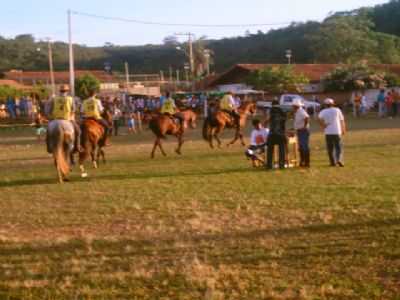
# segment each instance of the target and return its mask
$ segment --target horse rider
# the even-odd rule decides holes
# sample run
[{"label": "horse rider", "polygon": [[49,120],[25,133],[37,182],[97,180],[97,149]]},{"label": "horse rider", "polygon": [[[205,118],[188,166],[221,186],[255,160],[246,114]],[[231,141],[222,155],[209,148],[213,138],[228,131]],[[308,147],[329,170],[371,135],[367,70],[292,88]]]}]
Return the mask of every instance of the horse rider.
[{"label": "horse rider", "polygon": [[[59,90],[61,95],[55,97],[51,102],[49,110],[51,118],[54,120],[63,120],[70,121],[74,128],[75,139],[74,140],[74,148],[73,153],[81,152],[80,138],[81,132],[79,125],[75,122],[75,109],[76,111],[75,103],[73,97],[68,95],[69,87],[66,85],[61,85]],[[49,150],[48,136],[46,137],[47,145]]]},{"label": "horse rider", "polygon": [[83,101],[81,112],[82,112],[82,117],[85,119],[90,119],[94,120],[100,125],[104,128],[104,135],[102,139],[102,140],[106,146],[109,145],[108,140],[109,133],[111,124],[109,124],[106,120],[102,118],[101,114],[103,113],[104,109],[103,104],[102,106],[101,100],[96,97],[96,92],[94,91],[90,91],[89,94],[89,98]]},{"label": "horse rider", "polygon": [[173,117],[178,119],[181,125],[182,125],[183,121],[182,116],[181,117],[177,111],[177,108],[174,99],[171,97],[169,92],[166,93],[166,98],[163,102],[160,113],[170,117],[173,118]]},{"label": "horse rider", "polygon": [[240,116],[237,110],[236,103],[233,97],[233,93],[229,91],[228,93],[224,95],[222,99],[220,101],[220,110],[229,114],[233,119],[236,126],[239,127],[240,123]]}]

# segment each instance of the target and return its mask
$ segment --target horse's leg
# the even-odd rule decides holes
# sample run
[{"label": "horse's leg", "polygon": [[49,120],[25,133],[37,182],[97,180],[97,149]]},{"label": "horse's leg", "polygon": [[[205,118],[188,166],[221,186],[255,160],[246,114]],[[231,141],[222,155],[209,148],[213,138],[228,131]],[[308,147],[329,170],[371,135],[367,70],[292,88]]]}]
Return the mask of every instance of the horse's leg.
[{"label": "horse's leg", "polygon": [[162,143],[160,138],[159,141],[158,145],[163,156],[167,156],[167,155],[163,148]]},{"label": "horse's leg", "polygon": [[98,159],[98,147],[95,143],[93,150],[91,154],[93,167],[96,169],[98,168],[97,157]]},{"label": "horse's leg", "polygon": [[235,133],[235,136],[233,140],[227,144],[228,147],[236,143],[236,142],[240,137],[240,131],[238,128]]},{"label": "horse's leg", "polygon": [[215,130],[214,136],[218,143],[218,148],[221,148],[222,143],[219,137],[219,136],[222,132],[224,128],[224,126],[219,126],[218,128],[217,126],[216,132]]},{"label": "horse's leg", "polygon": [[100,155],[102,158],[103,165],[104,164],[106,164],[105,152],[102,147],[101,149],[100,147],[99,152],[98,162],[99,160]]},{"label": "horse's leg", "polygon": [[156,140],[155,140],[151,154],[151,158],[154,159],[155,155],[155,153],[156,149],[159,144],[159,137],[156,137]]},{"label": "horse's leg", "polygon": [[183,142],[183,134],[179,134],[177,135],[178,141],[178,146],[176,150],[174,151],[178,154],[181,155],[182,153],[181,154],[181,149]]},{"label": "horse's leg", "polygon": [[244,141],[243,134],[240,130],[239,135],[239,136],[242,146],[246,146],[245,142]]}]

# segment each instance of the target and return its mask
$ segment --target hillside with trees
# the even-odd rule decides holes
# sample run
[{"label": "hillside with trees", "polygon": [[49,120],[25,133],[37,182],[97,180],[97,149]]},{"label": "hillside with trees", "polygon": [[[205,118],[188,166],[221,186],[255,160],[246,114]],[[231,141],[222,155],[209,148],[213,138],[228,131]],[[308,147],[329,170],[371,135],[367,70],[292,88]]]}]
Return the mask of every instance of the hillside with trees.
[{"label": "hillside with trees", "polygon": [[[199,39],[195,44],[195,58],[198,73],[204,72],[204,62],[203,49],[210,49],[213,56],[211,62],[216,62],[212,69],[218,72],[222,71],[236,63],[286,63],[285,50],[292,49],[294,63],[346,63],[367,60],[372,63],[400,63],[400,0],[393,0],[386,4],[344,12],[337,12],[321,22],[294,23],[287,27],[267,32],[247,33],[243,36],[218,40]],[[183,64],[187,59],[183,51],[178,51],[176,47],[186,48],[187,44],[179,44],[174,37],[165,37],[164,44],[160,45],[128,46],[117,46],[107,42],[103,47],[88,47],[80,45],[75,45],[75,55],[76,69],[103,69],[105,63],[110,63],[114,71],[122,71],[125,60],[129,63],[132,72],[139,73],[157,73],[162,69],[167,77],[170,66],[174,69],[183,69]],[[0,71],[5,71],[11,69],[34,70],[47,70],[47,42],[35,42],[34,37],[28,34],[23,34],[12,39],[0,38]],[[68,45],[61,42],[54,42],[53,47],[55,70],[64,70],[68,68]]]}]

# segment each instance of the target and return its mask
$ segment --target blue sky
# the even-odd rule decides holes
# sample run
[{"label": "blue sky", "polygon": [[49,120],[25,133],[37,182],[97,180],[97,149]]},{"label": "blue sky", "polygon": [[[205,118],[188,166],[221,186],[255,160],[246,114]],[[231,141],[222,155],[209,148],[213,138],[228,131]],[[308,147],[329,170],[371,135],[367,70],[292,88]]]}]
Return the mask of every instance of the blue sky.
[{"label": "blue sky", "polygon": [[[66,11],[70,9],[99,15],[168,23],[222,24],[277,23],[296,21],[321,20],[327,16],[329,12],[345,10],[388,2],[388,0],[251,0],[244,1],[238,0],[94,0],[14,0],[3,3],[0,12],[0,35],[10,37],[24,33],[30,33],[39,38],[50,37],[55,40],[67,41],[67,18]],[[162,42],[163,38],[176,32],[190,31],[199,36],[205,35],[211,38],[217,38],[243,35],[246,30],[253,32],[259,30],[266,31],[280,26],[268,26],[257,28],[200,28],[144,25],[95,19],[73,15],[73,36],[74,42],[91,46],[102,45],[106,42],[123,45],[137,45]]]}]

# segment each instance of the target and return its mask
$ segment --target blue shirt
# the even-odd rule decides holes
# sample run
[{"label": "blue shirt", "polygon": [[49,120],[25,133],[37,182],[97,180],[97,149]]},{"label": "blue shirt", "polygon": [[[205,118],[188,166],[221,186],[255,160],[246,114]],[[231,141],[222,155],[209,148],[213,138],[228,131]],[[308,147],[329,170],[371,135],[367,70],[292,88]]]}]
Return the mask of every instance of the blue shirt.
[{"label": "blue shirt", "polygon": [[377,98],[377,101],[380,102],[385,102],[385,93],[381,92],[380,92]]}]

